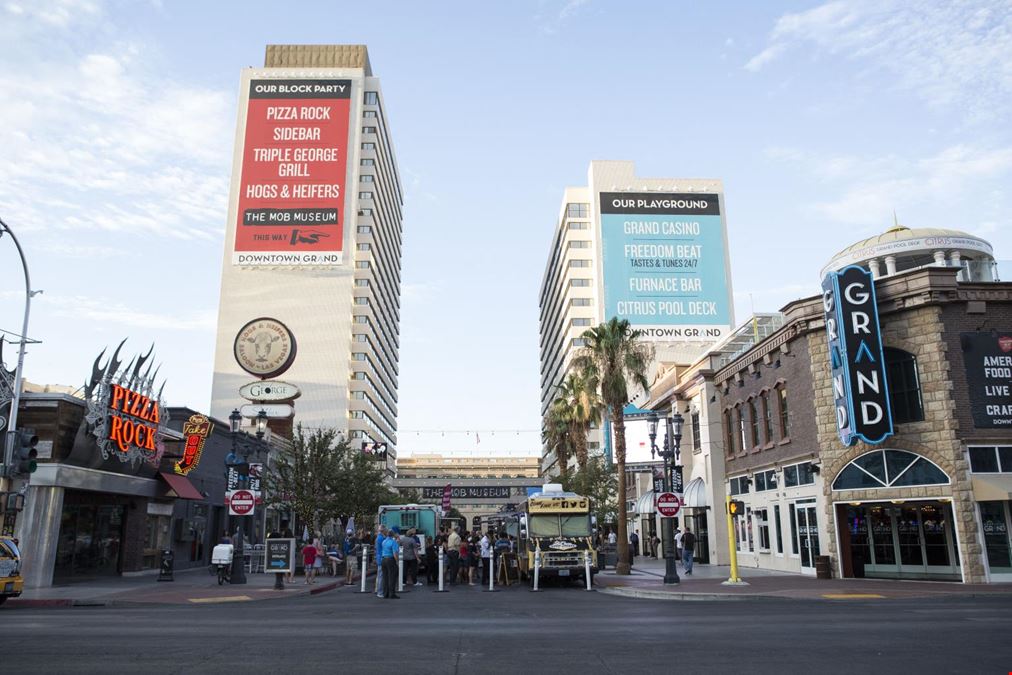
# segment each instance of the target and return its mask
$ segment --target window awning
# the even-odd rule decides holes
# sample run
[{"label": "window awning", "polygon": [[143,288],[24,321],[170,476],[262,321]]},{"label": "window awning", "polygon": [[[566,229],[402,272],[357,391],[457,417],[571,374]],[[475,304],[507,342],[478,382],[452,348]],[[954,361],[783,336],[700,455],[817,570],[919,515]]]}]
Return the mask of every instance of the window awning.
[{"label": "window awning", "polygon": [[634,507],[635,513],[642,515],[655,513],[655,494],[653,490],[650,490],[637,499]]},{"label": "window awning", "polygon": [[1012,474],[1006,474],[984,475],[976,474],[971,477],[973,496],[976,501],[1003,501],[1012,499]]},{"label": "window awning", "polygon": [[193,500],[204,500],[204,496],[190,481],[187,477],[166,472],[160,472],[159,475],[168,485],[170,489],[167,496]]},{"label": "window awning", "polygon": [[706,488],[705,481],[701,478],[695,478],[686,485],[683,494],[683,506],[691,508],[706,508],[710,506]]}]

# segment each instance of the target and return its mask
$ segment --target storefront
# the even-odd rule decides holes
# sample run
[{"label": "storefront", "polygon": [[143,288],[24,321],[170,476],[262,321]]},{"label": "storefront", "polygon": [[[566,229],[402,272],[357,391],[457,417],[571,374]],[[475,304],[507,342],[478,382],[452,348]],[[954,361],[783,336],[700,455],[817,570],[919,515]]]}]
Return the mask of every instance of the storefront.
[{"label": "storefront", "polygon": [[968,448],[968,454],[973,492],[979,519],[981,537],[983,541],[988,574],[991,581],[1012,582],[1012,494],[1012,445],[976,445]]}]

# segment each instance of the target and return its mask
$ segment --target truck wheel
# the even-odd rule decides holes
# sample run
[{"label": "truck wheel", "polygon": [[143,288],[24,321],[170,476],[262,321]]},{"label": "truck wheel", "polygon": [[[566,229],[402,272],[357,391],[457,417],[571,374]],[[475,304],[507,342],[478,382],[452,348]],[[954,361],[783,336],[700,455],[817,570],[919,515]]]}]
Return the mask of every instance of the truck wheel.
[{"label": "truck wheel", "polygon": [[4,595],[0,595],[0,605],[3,605],[6,601],[9,596]]}]

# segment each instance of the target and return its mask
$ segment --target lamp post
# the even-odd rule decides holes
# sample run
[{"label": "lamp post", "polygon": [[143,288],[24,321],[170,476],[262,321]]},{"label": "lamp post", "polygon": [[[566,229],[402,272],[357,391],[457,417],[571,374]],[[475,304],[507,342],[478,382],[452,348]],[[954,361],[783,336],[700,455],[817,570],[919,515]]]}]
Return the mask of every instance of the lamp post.
[{"label": "lamp post", "polygon": [[[679,452],[683,420],[681,416],[676,413],[671,417],[665,417],[665,426],[664,447],[663,451],[658,451],[656,444],[657,428],[659,418],[656,412],[651,412],[648,418],[648,426],[652,458],[659,454],[663,461],[663,488],[665,492],[671,492],[673,488],[672,470]],[[672,518],[664,517],[662,521],[662,545],[665,562],[665,574],[662,582],[667,585],[671,585],[680,583],[677,566],[674,536],[674,523]],[[674,441],[674,449],[672,445],[672,437]]]},{"label": "lamp post", "polygon": [[256,434],[257,439],[262,441],[265,435],[267,428],[268,417],[265,409],[261,409],[256,416]]},{"label": "lamp post", "polygon": [[[225,463],[227,468],[236,470],[238,477],[238,483],[236,487],[242,487],[243,477],[248,475],[247,449],[241,459],[237,452],[237,443],[242,417],[236,408],[229,417],[232,445],[230,454],[226,458]],[[234,516],[239,527],[237,527],[237,542],[234,542],[232,566],[230,584],[246,584],[244,565],[244,546],[242,522],[242,516]]]}]

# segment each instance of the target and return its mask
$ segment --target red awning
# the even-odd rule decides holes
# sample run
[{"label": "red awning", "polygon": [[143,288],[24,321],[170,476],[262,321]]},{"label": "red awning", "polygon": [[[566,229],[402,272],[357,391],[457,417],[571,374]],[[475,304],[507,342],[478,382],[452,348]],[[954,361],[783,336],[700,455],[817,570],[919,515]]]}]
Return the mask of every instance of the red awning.
[{"label": "red awning", "polygon": [[183,499],[198,500],[204,500],[205,498],[201,492],[197,490],[187,477],[166,472],[162,472],[158,475],[169,485],[171,492],[174,492],[176,497]]}]

